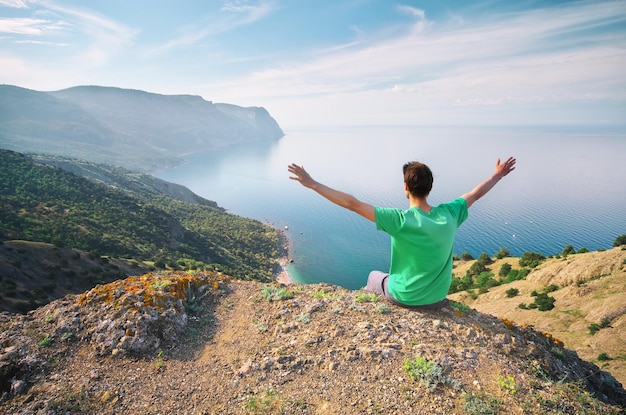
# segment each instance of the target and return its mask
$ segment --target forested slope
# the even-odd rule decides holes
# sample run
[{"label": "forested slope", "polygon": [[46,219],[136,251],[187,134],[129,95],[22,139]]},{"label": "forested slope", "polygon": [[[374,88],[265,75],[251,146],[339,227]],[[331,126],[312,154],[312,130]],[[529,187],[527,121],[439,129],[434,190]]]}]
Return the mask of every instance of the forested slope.
[{"label": "forested slope", "polygon": [[[95,182],[52,166],[35,163],[29,156],[0,149],[0,241],[17,240],[49,243],[58,248],[69,248],[98,256],[132,259],[160,268],[187,269],[216,269],[240,279],[269,281],[281,254],[280,236],[278,231],[257,221],[229,214],[212,202],[188,203],[154,190],[123,190],[117,187]],[[21,263],[13,259],[8,263]]]}]

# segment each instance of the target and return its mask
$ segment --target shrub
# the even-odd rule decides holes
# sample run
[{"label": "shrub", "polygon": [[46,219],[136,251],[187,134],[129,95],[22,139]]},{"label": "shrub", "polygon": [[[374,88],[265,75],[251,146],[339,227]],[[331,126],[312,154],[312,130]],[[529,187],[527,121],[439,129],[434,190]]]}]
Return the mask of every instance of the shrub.
[{"label": "shrub", "polygon": [[493,287],[499,285],[499,282],[493,278],[493,274],[490,272],[482,272],[477,278],[477,283],[479,288],[484,289],[488,289]]},{"label": "shrub", "polygon": [[595,335],[595,333],[601,329],[605,328],[610,327],[611,320],[609,318],[605,317],[606,318],[603,318],[600,324],[594,323],[593,323],[588,326],[589,331],[591,335]]},{"label": "shrub", "polygon": [[464,261],[469,261],[474,259],[474,258],[471,254],[467,252],[463,252],[461,255],[461,259]]},{"label": "shrub", "polygon": [[356,295],[355,301],[360,303],[363,302],[375,302],[379,301],[379,297],[377,294],[373,293],[368,293],[362,292]]},{"label": "shrub", "polygon": [[574,246],[570,244],[565,247],[562,252],[561,255],[565,257],[570,254],[574,254],[575,252]]},{"label": "shrub", "polygon": [[450,289],[449,290],[449,294],[470,289],[472,287],[473,283],[472,277],[469,275],[467,275],[462,278],[453,277],[451,283]]},{"label": "shrub", "polygon": [[414,381],[419,381],[421,385],[425,386],[430,392],[434,392],[439,384],[452,386],[459,390],[461,383],[457,380],[445,375],[442,367],[434,361],[430,361],[417,355],[414,360],[407,359],[404,364],[404,369]]},{"label": "shrub", "polygon": [[547,286],[544,290],[545,293],[549,293],[552,292],[559,290],[559,286],[555,284],[550,284],[552,285]]},{"label": "shrub", "polygon": [[588,326],[588,327],[590,334],[593,335],[601,329],[600,325],[596,323],[593,323]]},{"label": "shrub", "polygon": [[615,240],[613,244],[613,247],[617,247],[619,246],[626,245],[626,235],[619,235]]},{"label": "shrub", "polygon": [[469,312],[471,309],[471,307],[465,304],[460,302],[456,302],[451,300],[450,303],[450,305],[454,307],[458,310],[462,312]]},{"label": "shrub", "polygon": [[310,314],[311,313],[303,312],[299,314],[294,316],[294,320],[307,324],[310,323],[311,319]]},{"label": "shrub", "polygon": [[601,361],[608,361],[613,359],[607,354],[608,353],[603,352],[598,355],[598,360]]},{"label": "shrub", "polygon": [[518,295],[519,294],[519,290],[515,288],[511,288],[506,291],[506,294],[507,298],[512,298]]},{"label": "shrub", "polygon": [[293,298],[293,292],[289,291],[283,287],[278,287],[274,285],[268,285],[262,288],[262,295],[266,300],[271,301],[279,301],[287,299]]},{"label": "shrub", "polygon": [[519,264],[522,267],[527,267],[534,268],[540,264],[544,259],[545,261],[545,256],[539,253],[533,252],[526,252],[520,257]]},{"label": "shrub", "polygon": [[478,260],[476,260],[470,267],[467,272],[466,275],[475,276],[479,275],[484,272],[488,271],[486,265],[482,262]]},{"label": "shrub", "polygon": [[511,271],[512,270],[512,266],[510,264],[506,263],[502,265],[499,271],[498,276],[502,278],[507,276]]},{"label": "shrub", "polygon": [[576,253],[579,254],[585,253],[589,252],[589,249],[585,247],[580,248]]},{"label": "shrub", "polygon": [[468,393],[463,392],[463,397],[465,398],[465,402],[462,408],[466,413],[471,415],[475,414],[486,415],[492,415],[496,413],[489,404],[485,402],[479,397],[467,394]]},{"label": "shrub", "polygon": [[502,376],[498,376],[498,382],[500,386],[502,389],[510,394],[514,394],[518,391],[518,387],[516,383],[515,378],[509,375],[505,376],[507,377]]},{"label": "shrub", "polygon": [[535,298],[534,302],[527,305],[523,303],[519,304],[517,308],[524,309],[537,309],[540,311],[546,311],[550,310],[554,308],[554,303],[556,300],[555,298],[547,295],[547,293],[538,293],[534,291],[530,294]]},{"label": "shrub", "polygon": [[497,259],[501,259],[510,256],[510,252],[508,248],[504,247],[501,247],[495,256]]},{"label": "shrub", "polygon": [[554,304],[556,300],[555,298],[547,295],[547,293],[540,293],[535,299],[535,304],[537,304],[537,307],[539,311],[546,311],[550,310],[554,308]]},{"label": "shrub", "polygon": [[482,263],[485,265],[489,265],[493,263],[493,261],[489,256],[487,253],[481,253],[481,254],[477,260],[477,261]]},{"label": "shrub", "polygon": [[513,270],[509,271],[503,281],[503,283],[508,283],[520,279],[518,278],[519,272],[519,270],[511,269]]}]

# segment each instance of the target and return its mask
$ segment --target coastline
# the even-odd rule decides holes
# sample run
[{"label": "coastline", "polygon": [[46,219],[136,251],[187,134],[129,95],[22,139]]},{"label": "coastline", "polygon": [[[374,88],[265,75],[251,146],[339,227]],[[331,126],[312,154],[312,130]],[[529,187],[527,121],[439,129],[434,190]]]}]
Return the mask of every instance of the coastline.
[{"label": "coastline", "polygon": [[279,261],[278,266],[274,274],[274,280],[280,284],[287,285],[294,284],[294,281],[288,271],[287,264],[292,261],[289,256],[290,248],[290,241],[283,229],[277,228],[278,233],[279,237],[279,241],[281,248],[281,258]]},{"label": "coastline", "polygon": [[287,262],[289,261],[287,257],[284,257],[280,260],[279,265],[280,265],[279,270],[275,278],[276,282],[283,285],[289,285],[294,284],[294,282],[289,273],[286,267]]}]

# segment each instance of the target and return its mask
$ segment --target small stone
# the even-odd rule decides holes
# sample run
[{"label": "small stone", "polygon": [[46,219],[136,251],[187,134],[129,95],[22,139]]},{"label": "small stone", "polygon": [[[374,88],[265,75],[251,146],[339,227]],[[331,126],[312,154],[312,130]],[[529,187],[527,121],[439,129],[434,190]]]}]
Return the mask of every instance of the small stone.
[{"label": "small stone", "polygon": [[22,380],[14,379],[11,383],[10,389],[12,394],[15,395],[19,395],[23,393],[26,389],[26,382]]},{"label": "small stone", "polygon": [[432,321],[433,327],[438,329],[445,328],[445,323],[441,320],[437,319]]}]

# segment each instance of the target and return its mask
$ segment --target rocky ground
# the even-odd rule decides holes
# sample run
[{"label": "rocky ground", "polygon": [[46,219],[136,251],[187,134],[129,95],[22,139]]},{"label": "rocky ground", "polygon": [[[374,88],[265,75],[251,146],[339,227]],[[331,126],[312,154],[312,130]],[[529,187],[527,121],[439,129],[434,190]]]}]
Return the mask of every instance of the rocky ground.
[{"label": "rocky ground", "polygon": [[212,273],[166,273],[134,277],[96,288],[80,296],[68,296],[23,316],[3,312],[0,316],[0,414],[436,414],[625,414],[626,394],[621,384],[594,364],[582,360],[549,334],[481,313],[455,303],[436,311],[414,311],[392,306],[376,296],[327,285],[286,285],[236,281]]}]

